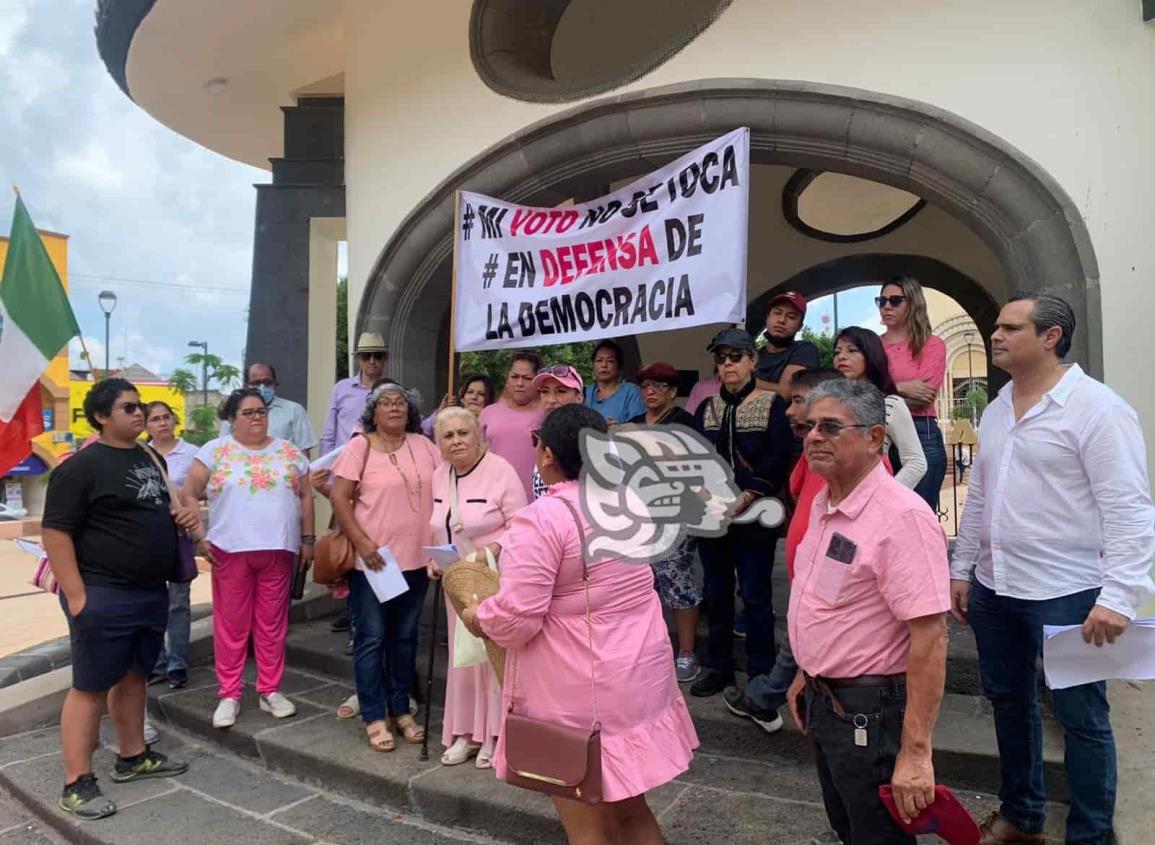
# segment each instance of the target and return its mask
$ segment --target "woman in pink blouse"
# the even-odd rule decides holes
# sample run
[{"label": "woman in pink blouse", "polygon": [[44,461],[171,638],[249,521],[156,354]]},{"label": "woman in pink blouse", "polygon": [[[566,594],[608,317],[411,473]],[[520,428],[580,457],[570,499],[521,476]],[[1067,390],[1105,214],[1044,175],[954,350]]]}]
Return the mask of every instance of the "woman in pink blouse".
[{"label": "woman in pink blouse", "polygon": [[[940,491],[946,474],[946,456],[942,433],[937,421],[935,403],[945,375],[946,357],[946,344],[931,332],[926,300],[921,284],[913,277],[901,276],[886,282],[875,301],[880,310],[881,321],[887,327],[882,337],[892,376],[899,394],[909,407],[927,463],[927,471],[914,489],[937,513]],[[902,466],[893,449],[889,457],[896,475]]]},{"label": "woman in pink blouse", "polygon": [[[357,551],[356,569],[348,574],[350,612],[354,623],[354,678],[362,717],[373,751],[392,751],[396,743],[391,729],[396,728],[408,743],[421,743],[425,733],[410,714],[409,697],[416,672],[417,628],[428,584],[428,557],[421,547],[430,544],[430,519],[433,504],[432,481],[438,458],[434,445],[421,434],[416,394],[395,383],[385,381],[371,391],[362,420],[364,435],[355,436],[335,464],[331,500],[336,520]],[[385,565],[380,549],[386,546],[398,563],[409,590],[383,603],[378,600],[365,574],[365,570],[380,571]],[[353,504],[353,491],[359,484],[357,502]]]},{"label": "woman in pink blouse", "polygon": [[[484,448],[476,416],[464,407],[448,407],[437,414],[434,430],[444,462],[435,471],[433,483],[434,502],[431,523],[434,544],[454,543],[463,556],[475,550],[482,562],[487,548],[497,560],[502,552],[500,540],[515,513],[526,505],[526,496],[518,474],[504,458]],[[451,605],[446,603],[450,657],[447,675],[442,743],[447,749],[441,759],[444,765],[459,765],[476,755],[476,768],[491,769],[494,746],[501,726],[501,688],[489,662],[458,668],[453,665],[457,616]],[[431,562],[430,574],[437,578],[441,574]]]},{"label": "woman in pink blouse", "polygon": [[[592,805],[557,797],[552,798],[570,842],[628,842],[632,845],[661,845],[663,839],[656,820],[646,802],[646,794],[687,771],[698,739],[674,673],[670,641],[650,567],[621,559],[600,560],[589,563],[589,600],[596,703],[591,685],[591,659],[582,576],[582,539],[591,529],[580,515],[578,478],[582,464],[578,438],[583,427],[606,433],[608,426],[600,414],[582,405],[565,405],[550,413],[534,436],[537,466],[551,491],[515,515],[503,543],[501,589],[495,596],[465,609],[462,619],[473,633],[488,637],[508,650],[503,699],[525,717],[588,730],[596,717],[601,726],[603,803]],[[499,778],[508,779],[504,732],[498,739],[494,762]]]}]

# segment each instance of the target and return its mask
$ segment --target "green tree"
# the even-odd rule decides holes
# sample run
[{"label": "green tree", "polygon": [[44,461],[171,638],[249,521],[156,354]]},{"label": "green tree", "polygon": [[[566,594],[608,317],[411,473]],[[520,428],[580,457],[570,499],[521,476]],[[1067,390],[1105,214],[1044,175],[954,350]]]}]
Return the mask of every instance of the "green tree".
[{"label": "green tree", "polygon": [[181,368],[177,368],[172,372],[167,381],[169,387],[178,392],[184,394],[195,392],[199,388],[197,376],[189,370]]},{"label": "green tree", "polygon": [[335,375],[337,380],[349,377],[348,303],[348,285],[346,277],[342,277],[338,280],[337,291],[336,360],[336,370]]},{"label": "green tree", "polygon": [[207,369],[209,383],[216,380],[219,388],[223,390],[238,384],[242,381],[242,374],[238,367],[224,363],[220,357],[212,354],[196,353],[186,355],[185,362],[196,367],[201,368],[202,372]]},{"label": "green tree", "polygon": [[970,420],[977,426],[989,402],[985,388],[976,386],[970,389],[961,403],[955,406],[952,412],[953,418],[957,420],[965,419]]},{"label": "green tree", "polygon": [[[507,372],[515,350],[494,350],[479,352],[467,352],[458,354],[458,372],[462,379],[472,375],[483,374],[489,376],[499,394],[504,384]],[[587,385],[593,383],[592,352],[596,344],[595,340],[542,347],[535,350],[541,357],[544,365],[567,364],[574,366],[579,372]],[[456,385],[462,385],[460,379]]]},{"label": "green tree", "polygon": [[825,368],[833,368],[833,355],[834,339],[829,333],[818,333],[807,327],[803,327],[800,338],[815,345],[819,352],[819,366]]},{"label": "green tree", "polygon": [[241,373],[238,367],[222,363],[213,370],[210,378],[215,379],[221,388],[226,389],[234,387],[240,383],[241,379]]}]

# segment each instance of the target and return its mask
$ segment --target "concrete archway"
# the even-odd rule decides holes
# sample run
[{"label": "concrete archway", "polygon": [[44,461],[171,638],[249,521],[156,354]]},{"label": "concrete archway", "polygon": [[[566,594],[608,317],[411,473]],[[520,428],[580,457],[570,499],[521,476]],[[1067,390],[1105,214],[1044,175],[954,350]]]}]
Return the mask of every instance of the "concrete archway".
[{"label": "concrete archway", "polygon": [[467,189],[521,203],[550,206],[571,198],[596,197],[613,181],[647,172],[736,126],[751,127],[751,162],[842,172],[888,184],[917,194],[964,223],[990,246],[1005,271],[1008,287],[962,303],[981,326],[1013,289],[1051,288],[1072,302],[1080,327],[1070,357],[1099,378],[1103,371],[1098,267],[1084,222],[1062,187],[1032,159],[982,128],[934,106],[883,94],[838,86],[764,79],[719,79],[680,84],[595,101],[530,126],[477,156],[436,187],[404,220],[377,260],[359,309],[358,330],[383,331],[390,340],[392,374],[434,395],[446,367],[445,337],[450,287],[454,190]]}]

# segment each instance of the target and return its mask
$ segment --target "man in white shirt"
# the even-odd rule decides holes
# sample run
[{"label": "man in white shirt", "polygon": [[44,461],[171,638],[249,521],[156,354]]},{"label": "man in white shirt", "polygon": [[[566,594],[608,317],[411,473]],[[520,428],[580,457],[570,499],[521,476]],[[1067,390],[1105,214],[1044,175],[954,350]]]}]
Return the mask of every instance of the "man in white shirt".
[{"label": "man in white shirt", "polygon": [[[1155,513],[1150,494],[1143,434],[1135,411],[1111,389],[1061,360],[1069,350],[1076,321],[1068,303],[1051,293],[1019,293],[1001,310],[992,339],[992,362],[1013,377],[981,417],[980,441],[951,570],[952,615],[974,628],[984,692],[993,705],[1001,768],[1000,810],[984,823],[982,845],[1044,842],[1045,799],[1036,665],[1041,650],[1043,625],[1081,624],[1086,642],[1113,644],[1155,590],[1149,575],[1155,555]],[[1104,682],[1053,691],[1054,709],[1066,735],[1066,771],[1071,799],[1066,838],[1067,843],[1107,843],[1111,833],[1116,783],[1115,749]]]},{"label": "man in white shirt", "polygon": [[[268,435],[292,442],[304,455],[309,456],[318,443],[304,407],[300,404],[276,395],[277,379],[276,372],[272,365],[264,363],[252,363],[247,370],[246,386],[258,389],[268,408]],[[225,436],[231,432],[231,426],[227,420],[221,424],[220,435]]]}]

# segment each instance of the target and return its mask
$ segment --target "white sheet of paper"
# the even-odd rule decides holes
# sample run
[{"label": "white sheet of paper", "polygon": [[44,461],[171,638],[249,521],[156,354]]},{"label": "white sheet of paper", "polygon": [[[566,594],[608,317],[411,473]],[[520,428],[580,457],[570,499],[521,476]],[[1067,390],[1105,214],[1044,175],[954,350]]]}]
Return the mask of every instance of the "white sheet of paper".
[{"label": "white sheet of paper", "polygon": [[383,603],[408,591],[409,587],[395,557],[388,546],[382,546],[377,550],[385,564],[381,570],[373,571],[366,568],[363,573],[377,598],[379,602]]},{"label": "white sheet of paper", "polygon": [[1155,619],[1134,620],[1115,642],[1098,647],[1083,641],[1080,625],[1062,626],[1044,626],[1044,669],[1048,688],[1063,689],[1073,686],[1107,680],[1155,680]]},{"label": "white sheet of paper", "polygon": [[347,445],[342,445],[327,453],[319,457],[310,463],[310,471],[327,470],[332,469],[338,459],[345,449]]},{"label": "white sheet of paper", "polygon": [[430,557],[439,568],[444,569],[457,562],[462,558],[461,553],[453,543],[434,546],[423,546],[422,548]]}]

